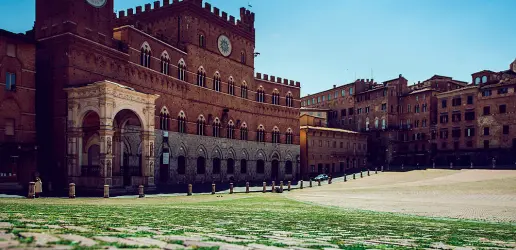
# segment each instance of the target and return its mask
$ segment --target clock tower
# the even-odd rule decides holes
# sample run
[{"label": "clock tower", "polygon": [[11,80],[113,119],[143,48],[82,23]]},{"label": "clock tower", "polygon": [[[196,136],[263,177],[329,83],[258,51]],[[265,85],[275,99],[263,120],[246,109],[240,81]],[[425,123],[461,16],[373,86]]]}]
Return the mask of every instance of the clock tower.
[{"label": "clock tower", "polygon": [[113,28],[115,22],[114,5],[114,0],[36,0],[36,21],[35,25],[36,39],[40,39],[54,36],[65,33],[71,33],[105,44],[111,43]]}]

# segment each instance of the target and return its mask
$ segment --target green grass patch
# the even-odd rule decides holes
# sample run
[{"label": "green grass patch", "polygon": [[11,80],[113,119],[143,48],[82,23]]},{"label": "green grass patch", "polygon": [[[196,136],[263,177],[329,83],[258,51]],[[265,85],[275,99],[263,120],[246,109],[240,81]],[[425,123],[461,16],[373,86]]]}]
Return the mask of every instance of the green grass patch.
[{"label": "green grass patch", "polygon": [[[438,242],[453,246],[490,247],[507,248],[507,244],[516,244],[516,224],[432,218],[394,214],[332,208],[294,201],[278,195],[259,194],[254,196],[235,195],[230,198],[217,198],[206,196],[197,196],[190,201],[188,197],[131,199],[48,199],[27,201],[22,199],[0,199],[0,219],[13,224],[14,228],[6,230],[17,235],[21,232],[41,230],[50,234],[70,233],[88,237],[107,235],[117,237],[152,237],[159,234],[168,235],[200,236],[214,234],[238,238],[250,237],[243,243],[234,243],[205,236],[206,240],[226,242],[230,244],[241,245],[254,243],[278,247],[297,246],[318,249],[336,245],[343,249],[394,249],[427,248]],[[46,221],[45,225],[72,225],[86,228],[90,231],[59,228],[36,229],[27,227],[21,219],[34,220],[38,219]],[[17,236],[20,242],[30,245],[34,239]],[[135,246],[106,243],[98,243],[102,245],[129,248]],[[166,241],[169,243],[183,245],[184,241]],[[71,246],[71,242],[63,241],[56,244]],[[125,228],[130,230],[124,231],[117,231],[112,228]],[[364,244],[360,241],[383,242],[379,243]],[[406,242],[416,245],[412,247],[405,247]]]}]

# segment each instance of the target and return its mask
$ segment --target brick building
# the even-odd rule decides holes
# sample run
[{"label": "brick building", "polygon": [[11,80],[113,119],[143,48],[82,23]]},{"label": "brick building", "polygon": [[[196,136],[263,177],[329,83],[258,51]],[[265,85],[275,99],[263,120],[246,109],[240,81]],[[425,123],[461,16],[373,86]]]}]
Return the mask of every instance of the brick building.
[{"label": "brick building", "polygon": [[447,165],[452,164],[456,166],[483,166],[495,164],[500,165],[512,165],[516,163],[516,100],[515,96],[516,78],[516,59],[510,66],[508,70],[497,72],[485,70],[472,74],[472,82],[466,87],[438,94],[439,114],[438,134],[436,141],[438,152],[435,159],[436,165]]},{"label": "brick building", "polygon": [[36,141],[35,82],[35,42],[31,33],[23,34],[15,34],[4,30],[0,30],[0,189],[5,190],[20,190],[31,181],[36,173],[37,147]]},{"label": "brick building", "polygon": [[312,177],[323,173],[334,176],[343,174],[345,172],[353,172],[366,167],[367,159],[367,135],[352,131],[335,128],[330,128],[319,125],[326,123],[320,121],[324,118],[314,116],[307,114],[302,114],[300,121],[301,168],[300,171],[302,178]]},{"label": "brick building", "polygon": [[[46,183],[52,182],[54,188],[60,190],[73,181],[78,189],[98,191],[107,183],[117,192],[133,191],[139,184],[151,189],[182,183],[267,180],[290,180],[299,175],[299,130],[300,82],[254,72],[255,15],[244,8],[240,8],[240,20],[200,0],[158,1],[114,14],[114,0],[79,1],[59,0],[37,0],[34,32],[37,45],[23,51],[33,57],[20,68],[20,73],[34,76],[34,61],[39,72],[36,76],[37,98],[29,98],[24,94],[23,99],[37,100],[36,111],[22,111],[33,118],[37,112],[37,137],[40,155],[38,167]],[[34,80],[27,81],[28,87],[34,88]]]}]

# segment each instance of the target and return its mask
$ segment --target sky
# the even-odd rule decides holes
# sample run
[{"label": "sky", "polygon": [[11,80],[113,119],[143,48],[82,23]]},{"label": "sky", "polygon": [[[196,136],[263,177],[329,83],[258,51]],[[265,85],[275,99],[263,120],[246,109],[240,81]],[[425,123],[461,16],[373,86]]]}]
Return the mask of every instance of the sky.
[{"label": "sky", "polygon": [[[486,69],[496,71],[509,69],[509,64],[516,59],[515,0],[244,0],[210,0],[211,5],[239,18],[239,7],[252,6],[251,10],[256,14],[255,26],[256,32],[255,52],[261,53],[255,60],[255,71],[301,82],[302,96],[315,93],[362,78],[373,78],[379,82],[397,78],[400,73],[411,83],[426,80],[435,74],[450,76],[455,79],[470,82],[472,73]],[[0,28],[15,32],[23,32],[32,28],[35,16],[35,0],[0,0]],[[115,0],[115,11],[121,10],[153,2],[152,0]]]}]

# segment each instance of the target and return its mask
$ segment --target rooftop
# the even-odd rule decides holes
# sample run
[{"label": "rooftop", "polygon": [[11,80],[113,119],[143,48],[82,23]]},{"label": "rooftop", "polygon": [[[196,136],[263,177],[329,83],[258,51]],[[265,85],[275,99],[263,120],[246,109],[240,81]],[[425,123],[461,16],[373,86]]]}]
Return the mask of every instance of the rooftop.
[{"label": "rooftop", "polygon": [[306,126],[300,126],[300,129],[309,129],[325,131],[340,132],[345,133],[356,134],[360,134],[360,133],[353,131],[341,129],[333,128],[322,127]]}]

